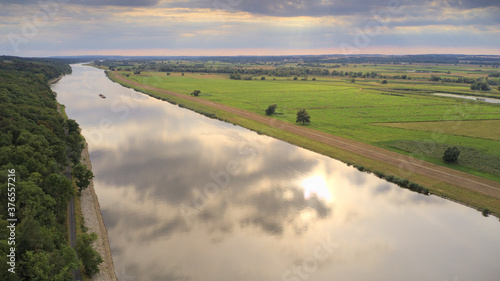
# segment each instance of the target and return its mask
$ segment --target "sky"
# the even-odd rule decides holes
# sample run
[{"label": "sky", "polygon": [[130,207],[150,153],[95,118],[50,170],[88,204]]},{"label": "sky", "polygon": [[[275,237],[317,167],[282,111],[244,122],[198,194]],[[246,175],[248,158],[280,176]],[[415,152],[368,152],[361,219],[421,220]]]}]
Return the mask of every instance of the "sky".
[{"label": "sky", "polygon": [[237,0],[0,0],[0,55],[35,56],[101,55],[156,56],[283,55],[358,54],[467,54],[500,55],[500,0]]}]

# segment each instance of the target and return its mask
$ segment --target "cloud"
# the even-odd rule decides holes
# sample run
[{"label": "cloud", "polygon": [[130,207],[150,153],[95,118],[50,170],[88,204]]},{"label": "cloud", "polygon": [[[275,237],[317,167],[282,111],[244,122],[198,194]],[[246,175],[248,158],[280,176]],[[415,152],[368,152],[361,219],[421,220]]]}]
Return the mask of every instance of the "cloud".
[{"label": "cloud", "polygon": [[234,50],[267,50],[299,50],[301,54],[308,54],[302,50],[335,49],[338,54],[342,43],[353,45],[357,32],[365,29],[368,23],[378,22],[382,25],[377,35],[370,37],[369,46],[360,51],[368,51],[369,47],[386,46],[421,46],[444,47],[453,46],[495,48],[500,44],[498,34],[500,22],[500,1],[444,0],[377,0],[369,1],[355,0],[351,1],[327,0],[268,0],[212,0],[208,1],[194,0],[149,0],[145,1],[129,0],[124,1],[112,0],[63,0],[57,0],[60,5],[44,24],[29,36],[24,36],[27,23],[45,11],[34,0],[16,1],[8,0],[0,5],[0,34],[8,35],[13,33],[23,37],[16,53],[7,36],[0,36],[0,49],[3,54],[57,54],[61,52],[92,50],[137,50],[142,50],[186,50],[196,48],[209,51],[217,49]]},{"label": "cloud", "polygon": [[118,6],[141,7],[148,7],[156,5],[161,0],[3,0],[2,2],[5,4],[28,5],[46,5],[48,4],[53,5],[56,3],[62,5],[69,5],[73,4],[91,6]]}]

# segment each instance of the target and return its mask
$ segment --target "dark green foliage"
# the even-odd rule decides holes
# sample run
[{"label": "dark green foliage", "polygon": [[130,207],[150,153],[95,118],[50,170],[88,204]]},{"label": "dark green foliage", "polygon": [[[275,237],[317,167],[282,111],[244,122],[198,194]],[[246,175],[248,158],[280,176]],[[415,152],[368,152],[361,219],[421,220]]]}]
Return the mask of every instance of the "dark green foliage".
[{"label": "dark green foliage", "polygon": [[94,178],[92,171],[87,169],[85,165],[79,163],[73,167],[72,175],[75,178],[76,184],[78,187],[80,192],[87,188],[89,186],[90,182],[91,179]]},{"label": "dark green foliage", "polygon": [[98,269],[99,264],[103,262],[102,257],[92,247],[93,242],[97,239],[97,235],[94,233],[89,234],[85,233],[80,233],[77,238],[77,250],[80,258],[85,269],[86,273],[91,278],[94,274],[99,272],[99,267]]},{"label": "dark green foliage", "polygon": [[365,170],[364,166],[362,166],[354,165],[355,168],[362,172],[362,171],[366,171]]},{"label": "dark green foliage", "polygon": [[297,123],[301,123],[303,124],[312,122],[310,120],[311,118],[305,109],[302,109],[297,112],[296,124]]},{"label": "dark green foliage", "polygon": [[[65,227],[67,203],[73,193],[71,182],[61,173],[67,165],[67,146],[70,153],[81,153],[81,138],[77,123],[72,120],[65,121],[59,112],[55,96],[47,84],[48,80],[53,79],[64,73],[71,73],[71,67],[53,59],[25,59],[0,57],[0,165],[1,169],[0,206],[7,206],[7,169],[16,169],[16,218],[18,219],[16,227],[16,275],[7,271],[6,255],[9,248],[6,238],[7,208],[0,209],[0,280],[72,280],[71,269],[79,267],[74,250],[67,246],[67,231]],[[64,134],[68,131],[68,137]]]},{"label": "dark green foliage", "polygon": [[231,74],[230,75],[230,79],[237,80],[241,80],[241,75],[238,73],[233,73]]},{"label": "dark green foliage", "polygon": [[483,79],[479,81],[472,84],[471,87],[472,90],[477,90],[486,91],[490,90],[490,87],[488,81],[485,79]]},{"label": "dark green foliage", "polygon": [[387,80],[382,80],[381,84],[387,84],[388,83]]},{"label": "dark green foliage", "polygon": [[274,114],[275,111],[277,107],[277,105],[275,104],[271,105],[269,105],[269,107],[265,110],[266,114],[266,115],[270,116],[270,115]]},{"label": "dark green foliage", "polygon": [[450,163],[456,163],[460,154],[460,150],[456,147],[448,147],[444,153],[443,158],[444,161]]},{"label": "dark green foliage", "polygon": [[265,80],[266,78],[265,77],[261,77],[261,80]]},{"label": "dark green foliage", "polygon": [[198,95],[202,92],[199,90],[195,90],[190,94],[193,96],[200,96]]},{"label": "dark green foliage", "polygon": [[293,80],[298,80],[298,77],[294,77]]},{"label": "dark green foliage", "polygon": [[487,217],[490,213],[490,210],[486,208],[487,209],[483,209],[482,212],[483,216]]},{"label": "dark green foliage", "polygon": [[353,77],[351,80],[352,83],[355,83],[355,79]]}]

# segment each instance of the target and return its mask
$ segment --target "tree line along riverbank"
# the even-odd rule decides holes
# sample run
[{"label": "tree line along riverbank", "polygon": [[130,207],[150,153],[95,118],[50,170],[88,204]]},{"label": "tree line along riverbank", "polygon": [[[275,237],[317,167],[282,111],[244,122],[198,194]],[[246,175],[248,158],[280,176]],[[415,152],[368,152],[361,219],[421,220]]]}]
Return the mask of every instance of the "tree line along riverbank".
[{"label": "tree line along riverbank", "polygon": [[[0,181],[0,207],[0,280],[72,280],[73,268],[87,272],[100,257],[92,247],[92,235],[84,232],[77,234],[76,248],[78,252],[78,259],[75,249],[68,244],[68,203],[72,197],[79,194],[67,171],[68,166],[73,167],[80,164],[81,153],[84,147],[84,140],[75,121],[67,118],[58,112],[59,106],[49,84],[62,75],[71,73],[71,67],[62,60],[40,59],[26,59],[7,57],[0,57],[0,164],[1,168]],[[9,232],[8,225],[15,225],[15,231]],[[15,178],[15,184],[11,183],[10,178]],[[8,175],[12,171],[13,176]]]}]

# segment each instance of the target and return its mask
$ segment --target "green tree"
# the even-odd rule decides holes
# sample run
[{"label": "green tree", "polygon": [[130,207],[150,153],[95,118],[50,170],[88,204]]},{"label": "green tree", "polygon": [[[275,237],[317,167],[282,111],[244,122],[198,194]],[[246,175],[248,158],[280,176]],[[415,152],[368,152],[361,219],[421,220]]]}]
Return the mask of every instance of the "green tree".
[{"label": "green tree", "polygon": [[302,109],[297,112],[296,124],[297,123],[301,123],[303,124],[312,122],[310,120],[311,118],[305,109]]},{"label": "green tree", "polygon": [[448,147],[444,153],[443,158],[444,161],[450,163],[456,163],[460,154],[460,150],[456,147]]},{"label": "green tree", "polygon": [[387,80],[383,79],[385,80],[382,80],[381,84],[387,84],[388,83]]},{"label": "green tree", "polygon": [[79,128],[79,125],[75,120],[69,119],[67,121],[66,119],[67,128],[68,126],[68,131],[69,133],[74,132],[78,132]]},{"label": "green tree", "polygon": [[472,84],[471,87],[472,90],[477,90],[486,91],[490,90],[490,87],[488,81],[485,79],[483,79],[479,81]]},{"label": "green tree", "polygon": [[238,73],[233,73],[231,74],[230,75],[230,79],[237,80],[241,80],[241,75]]},{"label": "green tree", "polygon": [[103,262],[102,258],[99,253],[92,248],[93,242],[97,240],[97,233],[86,234],[88,233],[81,233],[77,238],[77,251],[80,258],[85,269],[86,274],[90,277],[99,272],[99,264]]},{"label": "green tree", "polygon": [[76,184],[78,187],[80,192],[87,188],[90,183],[90,180],[95,177],[94,176],[91,170],[88,170],[85,165],[84,165],[80,163],[73,167],[72,175],[74,176],[76,180]]},{"label": "green tree", "polygon": [[199,90],[195,90],[190,94],[193,96],[200,96],[198,95],[202,92]]},{"label": "green tree", "polygon": [[261,80],[265,80],[266,79],[263,75],[263,77],[261,77]]},{"label": "green tree", "polygon": [[277,105],[275,104],[271,105],[269,105],[269,107],[265,110],[266,114],[266,115],[270,116],[270,115],[274,114],[275,111],[277,107]]}]

